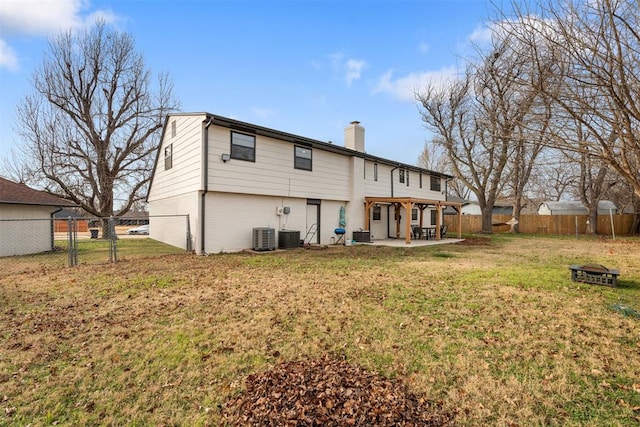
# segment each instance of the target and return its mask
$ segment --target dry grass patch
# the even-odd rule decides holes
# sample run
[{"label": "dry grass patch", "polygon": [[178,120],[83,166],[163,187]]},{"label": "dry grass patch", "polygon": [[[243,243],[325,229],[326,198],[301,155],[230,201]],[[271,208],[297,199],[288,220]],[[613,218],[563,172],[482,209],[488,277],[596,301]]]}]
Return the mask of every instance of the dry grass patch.
[{"label": "dry grass patch", "polygon": [[[239,254],[204,257],[181,255],[133,259],[114,265],[84,266],[72,269],[33,269],[28,272],[0,277],[0,333],[4,342],[0,354],[1,424],[118,425],[222,425],[222,408],[245,391],[247,378],[285,363],[317,359],[329,354],[388,379],[402,381],[410,390],[454,417],[455,425],[631,425],[640,421],[640,320],[612,311],[611,305],[620,301],[640,311],[640,242],[636,240],[577,240],[526,236],[498,236],[471,244],[407,249],[358,246],[317,251],[291,251],[255,255]],[[571,283],[568,264],[594,262],[622,269],[618,289]]]}]

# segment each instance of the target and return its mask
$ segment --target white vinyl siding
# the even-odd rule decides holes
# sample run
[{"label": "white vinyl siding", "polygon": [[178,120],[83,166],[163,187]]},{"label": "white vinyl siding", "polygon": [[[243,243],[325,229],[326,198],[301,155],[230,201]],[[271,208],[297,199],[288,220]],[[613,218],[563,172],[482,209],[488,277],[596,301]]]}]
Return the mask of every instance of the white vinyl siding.
[{"label": "white vinyl siding", "polygon": [[[199,190],[201,185],[202,139],[202,131],[204,115],[188,116],[177,115],[169,118],[172,123],[176,122],[179,130],[175,137],[171,137],[171,132],[165,132],[159,154],[161,158],[157,160],[156,168],[154,173],[152,186],[149,193],[149,201],[164,198],[169,198]],[[164,162],[165,150],[170,147],[172,168],[165,170]]]},{"label": "white vinyl siding", "polygon": [[[365,196],[374,197],[391,197],[390,174],[391,167],[386,165],[369,161],[365,161],[366,177],[364,183],[364,192]],[[377,180],[375,180],[375,171],[377,168]],[[395,176],[397,180],[397,175],[395,175]]]},{"label": "white vinyl siding", "polygon": [[221,159],[222,153],[228,153],[229,147],[230,130],[222,127],[211,126],[209,136],[209,187],[211,191],[291,197],[348,200],[350,195],[350,168],[349,157],[324,151],[317,148],[313,150],[313,171],[294,169],[293,143],[256,135],[256,162],[250,162],[233,159],[225,163]]},{"label": "white vinyl siding", "polygon": [[[413,175],[413,179],[410,178],[407,186],[407,172],[405,172],[405,183],[400,183],[400,168],[394,168],[393,166],[369,161],[365,161],[365,171],[364,192],[366,196],[373,197],[392,197],[408,197],[435,200],[445,200],[445,195],[440,191],[431,191],[428,185],[424,185],[425,182],[430,183],[430,175],[423,172],[422,177],[423,182],[422,189],[420,186],[419,172],[416,172],[408,170],[409,176]],[[374,181],[374,165],[377,164],[378,174],[378,181]],[[444,179],[441,177],[441,189],[444,189]],[[393,169],[393,191],[392,193],[391,176]]]}]

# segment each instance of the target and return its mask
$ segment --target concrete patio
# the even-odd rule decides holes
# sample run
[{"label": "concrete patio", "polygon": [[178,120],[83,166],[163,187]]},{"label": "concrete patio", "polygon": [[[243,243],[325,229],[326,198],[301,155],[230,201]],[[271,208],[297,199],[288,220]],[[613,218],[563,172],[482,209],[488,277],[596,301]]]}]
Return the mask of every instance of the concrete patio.
[{"label": "concrete patio", "polygon": [[429,246],[457,243],[462,241],[465,239],[451,238],[444,238],[440,240],[412,240],[408,245],[404,238],[400,239],[384,239],[374,240],[370,243],[355,243],[355,245],[374,245],[381,246],[400,247],[404,247],[408,248],[413,247]]}]

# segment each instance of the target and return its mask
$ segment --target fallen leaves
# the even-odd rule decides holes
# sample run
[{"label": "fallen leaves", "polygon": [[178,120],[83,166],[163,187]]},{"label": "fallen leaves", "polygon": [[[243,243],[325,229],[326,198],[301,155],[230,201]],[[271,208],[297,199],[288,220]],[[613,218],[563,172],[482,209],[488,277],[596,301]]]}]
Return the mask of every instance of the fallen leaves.
[{"label": "fallen leaves", "polygon": [[405,385],[328,356],[319,359],[285,362],[264,373],[250,375],[245,379],[246,391],[228,401],[223,410],[224,420],[233,425],[339,426],[348,425],[389,426],[444,426],[449,424],[453,414],[443,413],[440,407],[410,392]]}]

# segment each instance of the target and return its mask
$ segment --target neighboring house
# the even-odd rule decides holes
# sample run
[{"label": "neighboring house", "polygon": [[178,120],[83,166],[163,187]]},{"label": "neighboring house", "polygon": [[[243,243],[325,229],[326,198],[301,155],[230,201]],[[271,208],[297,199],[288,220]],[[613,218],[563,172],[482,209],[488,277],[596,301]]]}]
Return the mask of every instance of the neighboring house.
[{"label": "neighboring house", "polygon": [[[461,205],[461,215],[481,215],[481,210],[479,205],[476,201],[472,201],[453,196],[449,196],[450,201],[458,201]],[[513,215],[513,207],[511,204],[500,202],[495,202],[492,212],[492,215]],[[452,208],[447,208],[445,211],[445,215],[452,215],[457,214],[456,210]]]},{"label": "neighboring house", "polygon": [[187,248],[183,223],[168,215],[188,215],[189,229],[193,237],[190,243],[197,253],[233,252],[255,247],[256,234],[263,228],[280,232],[300,232],[300,240],[313,244],[329,244],[339,239],[336,229],[343,228],[348,241],[354,236],[373,239],[402,238],[411,242],[411,224],[430,225],[441,224],[443,210],[446,205],[446,183],[452,176],[366,154],[364,144],[364,128],[354,121],[345,130],[345,147],[207,113],[171,114],[166,120],[147,199],[150,213],[150,237],[180,247]]},{"label": "neighboring house", "polygon": [[116,225],[120,226],[139,225],[144,225],[149,224],[149,213],[146,211],[130,211],[120,217],[116,217]]},{"label": "neighboring house", "polygon": [[[462,215],[481,215],[481,211],[480,207],[478,203],[474,201],[467,201],[462,204]],[[513,215],[513,206],[509,204],[505,204],[495,203],[492,211],[492,215]]]},{"label": "neighboring house", "polygon": [[50,251],[54,249],[54,242],[53,215],[64,207],[76,206],[75,204],[66,200],[41,191],[34,190],[24,185],[0,178],[0,256],[22,255]]},{"label": "neighboring house", "polygon": [[[588,209],[579,201],[547,201],[540,203],[537,211],[539,215],[588,215]],[[601,200],[598,204],[598,215],[608,215],[610,212],[617,213],[617,208],[613,202],[604,200]]]}]

